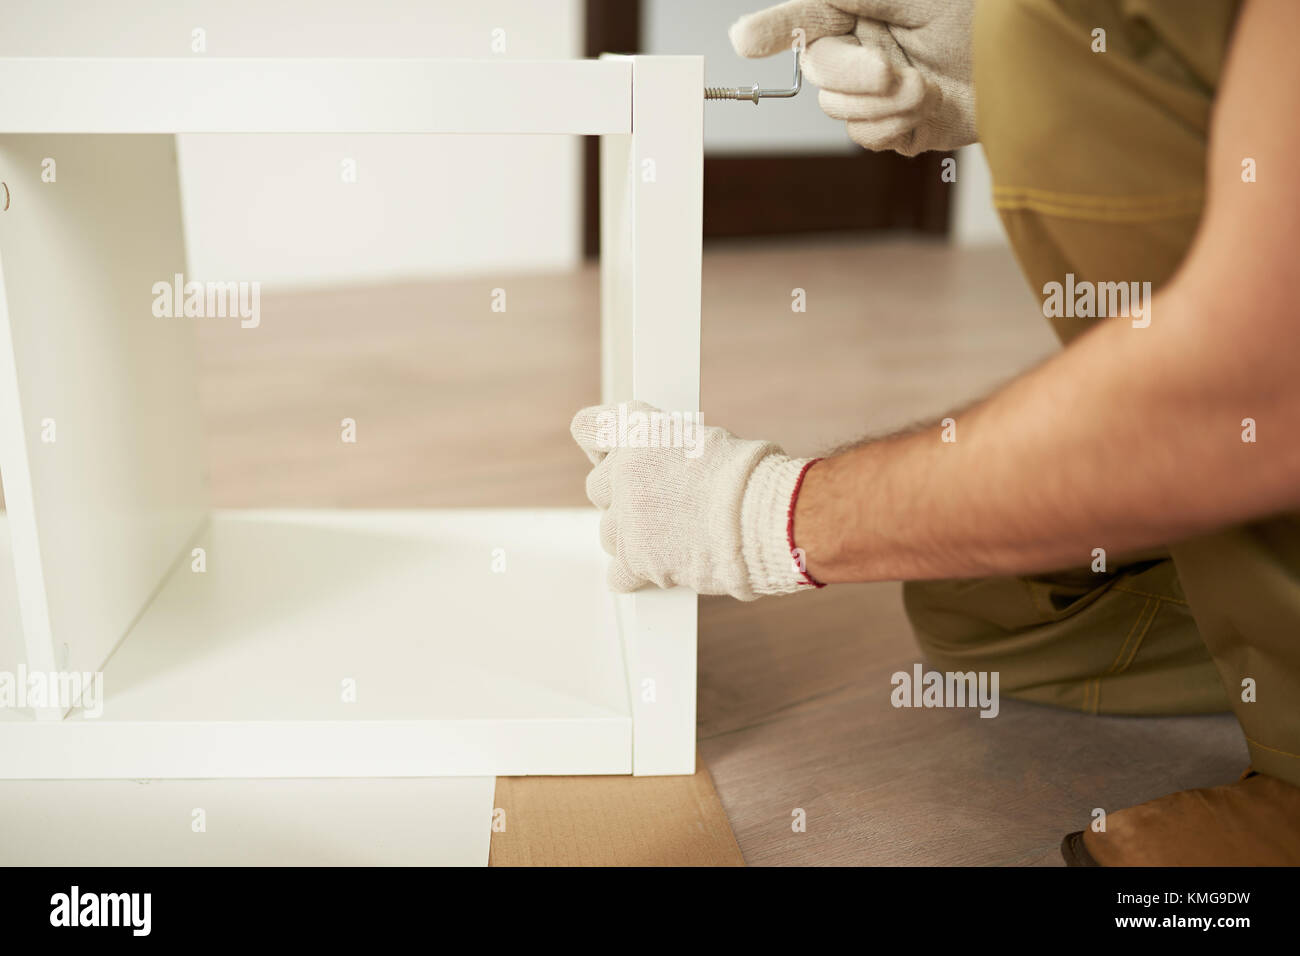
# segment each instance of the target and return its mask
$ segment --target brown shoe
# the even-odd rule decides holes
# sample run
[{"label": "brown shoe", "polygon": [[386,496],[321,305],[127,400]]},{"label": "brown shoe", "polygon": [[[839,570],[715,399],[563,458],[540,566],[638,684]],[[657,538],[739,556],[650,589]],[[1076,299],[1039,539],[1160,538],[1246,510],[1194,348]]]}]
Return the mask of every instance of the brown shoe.
[{"label": "brown shoe", "polygon": [[1178,792],[1108,815],[1106,832],[1082,831],[1067,835],[1060,851],[1069,866],[1300,866],[1300,788],[1277,779],[1250,771],[1232,785]]}]

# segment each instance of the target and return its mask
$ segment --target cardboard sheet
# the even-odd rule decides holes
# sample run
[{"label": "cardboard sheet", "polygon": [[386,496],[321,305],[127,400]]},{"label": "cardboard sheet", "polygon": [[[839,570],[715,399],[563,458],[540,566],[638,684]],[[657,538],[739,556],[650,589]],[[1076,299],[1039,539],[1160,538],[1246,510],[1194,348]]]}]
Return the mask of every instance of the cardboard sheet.
[{"label": "cardboard sheet", "polygon": [[497,779],[497,818],[492,835],[490,866],[741,866],[745,863],[707,770],[697,757],[697,773],[688,777],[577,776],[565,777],[502,777]]}]

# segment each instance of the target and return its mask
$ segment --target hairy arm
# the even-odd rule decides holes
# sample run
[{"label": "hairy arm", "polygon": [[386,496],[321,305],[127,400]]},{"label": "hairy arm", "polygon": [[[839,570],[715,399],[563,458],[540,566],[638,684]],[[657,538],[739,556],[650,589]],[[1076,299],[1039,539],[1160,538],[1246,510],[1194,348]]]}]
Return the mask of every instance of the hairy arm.
[{"label": "hairy arm", "polygon": [[[795,537],[812,575],[824,582],[918,579],[1024,573],[1088,564],[1095,547],[1114,555],[1164,545],[1223,526],[1300,507],[1300,315],[1295,296],[1300,225],[1300,59],[1291,47],[1300,30],[1300,4],[1289,0],[1248,0],[1238,21],[1212,121],[1206,209],[1196,240],[1179,272],[1151,302],[1151,326],[1137,329],[1125,318],[1103,322],[1059,354],[956,417],[956,442],[942,442],[940,426],[870,443],[818,463],[808,471],[795,511]],[[1258,183],[1242,183],[1240,162],[1249,155],[1258,163]],[[1257,422],[1258,442],[1241,441],[1244,418]]]}]

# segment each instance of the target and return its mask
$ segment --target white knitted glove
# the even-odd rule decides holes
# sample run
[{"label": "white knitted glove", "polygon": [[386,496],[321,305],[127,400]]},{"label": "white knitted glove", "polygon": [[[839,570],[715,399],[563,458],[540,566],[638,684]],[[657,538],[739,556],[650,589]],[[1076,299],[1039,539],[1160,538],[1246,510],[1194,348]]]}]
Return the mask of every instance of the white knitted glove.
[{"label": "white knitted glove", "polygon": [[721,428],[701,425],[698,415],[670,415],[641,402],[584,408],[570,424],[573,437],[595,465],[586,482],[587,495],[603,513],[600,524],[601,544],[613,559],[607,576],[611,591],[630,592],[652,583],[660,587],[684,586],[703,594],[726,594],[744,600],[817,586],[803,571],[791,547],[793,500],[809,460],[790,459],[773,443],[741,440]]},{"label": "white knitted glove", "polygon": [[869,150],[893,150],[909,156],[928,150],[948,150],[977,142],[971,74],[971,31],[974,0],[792,0],[741,18],[729,30],[735,52],[746,57],[764,57],[791,48],[793,30],[803,28],[806,47],[800,59],[808,81],[820,87],[819,104],[830,117],[846,121],[848,133],[855,142]]}]

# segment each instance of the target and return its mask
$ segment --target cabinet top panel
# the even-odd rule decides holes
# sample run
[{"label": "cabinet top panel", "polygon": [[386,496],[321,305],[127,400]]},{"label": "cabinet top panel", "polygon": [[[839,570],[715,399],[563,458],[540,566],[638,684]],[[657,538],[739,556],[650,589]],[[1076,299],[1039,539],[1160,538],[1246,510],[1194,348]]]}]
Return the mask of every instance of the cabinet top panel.
[{"label": "cabinet top panel", "polygon": [[631,132],[632,65],[630,59],[566,60],[231,58],[0,58],[0,133],[519,133],[592,135]]}]

